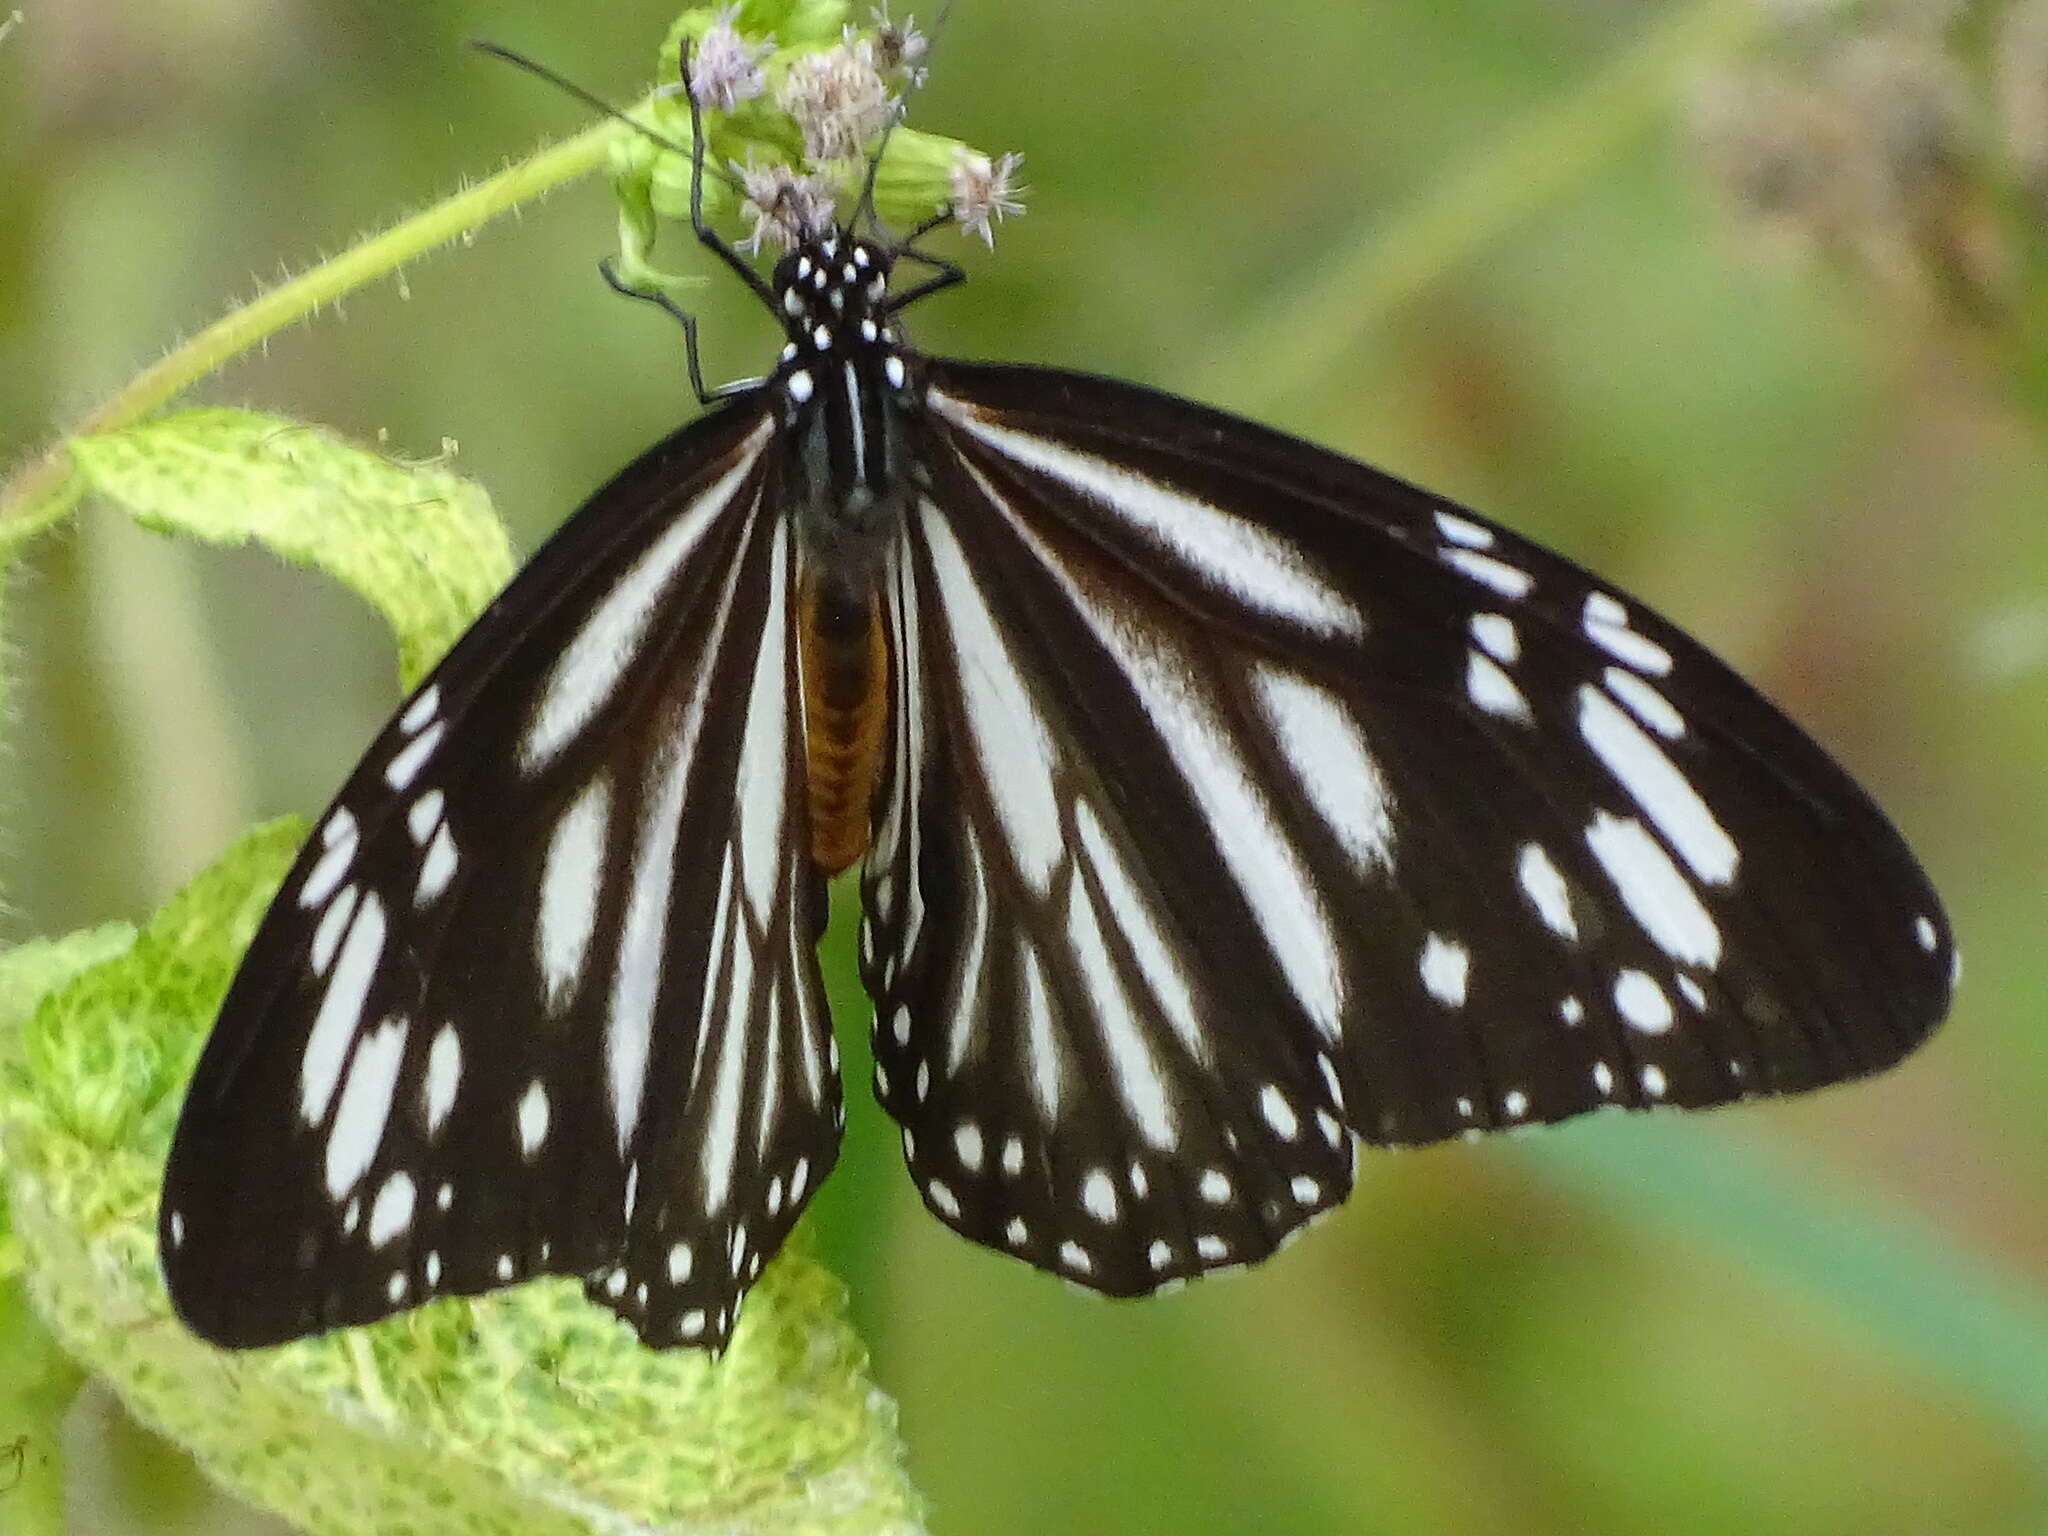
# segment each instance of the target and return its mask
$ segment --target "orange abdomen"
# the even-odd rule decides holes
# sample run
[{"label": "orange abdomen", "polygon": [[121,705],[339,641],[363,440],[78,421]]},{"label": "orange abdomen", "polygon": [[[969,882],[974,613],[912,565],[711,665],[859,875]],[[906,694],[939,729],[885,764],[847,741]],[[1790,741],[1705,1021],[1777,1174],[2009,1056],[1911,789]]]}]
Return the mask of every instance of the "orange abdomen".
[{"label": "orange abdomen", "polygon": [[800,659],[805,728],[812,859],[829,876],[850,867],[866,849],[870,833],[870,810],[877,778],[888,705],[888,657],[881,620],[871,591],[806,576],[800,586]]}]

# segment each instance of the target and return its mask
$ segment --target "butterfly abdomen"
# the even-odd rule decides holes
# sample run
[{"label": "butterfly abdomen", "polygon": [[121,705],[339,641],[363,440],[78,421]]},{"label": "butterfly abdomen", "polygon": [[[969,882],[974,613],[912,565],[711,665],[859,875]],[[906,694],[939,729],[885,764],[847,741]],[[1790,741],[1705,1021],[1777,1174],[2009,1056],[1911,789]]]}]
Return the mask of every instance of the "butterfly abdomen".
[{"label": "butterfly abdomen", "polygon": [[799,610],[801,666],[812,859],[829,876],[848,868],[866,849],[883,732],[887,716],[888,658],[880,615],[870,588],[831,573],[810,573],[802,580]]}]

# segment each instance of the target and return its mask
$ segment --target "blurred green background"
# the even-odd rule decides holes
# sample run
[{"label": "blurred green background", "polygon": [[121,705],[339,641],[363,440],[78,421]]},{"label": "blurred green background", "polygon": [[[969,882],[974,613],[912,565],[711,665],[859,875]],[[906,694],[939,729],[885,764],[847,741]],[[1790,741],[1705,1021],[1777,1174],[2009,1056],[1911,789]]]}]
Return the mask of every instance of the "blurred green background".
[{"label": "blurred green background", "polygon": [[[2048,372],[2037,230],[2048,119],[2048,28],[2039,5],[1690,7],[1617,0],[1272,0],[1258,7],[963,0],[943,34],[919,122],[1025,158],[1031,213],[966,255],[973,282],[917,312],[925,347],[1104,370],[1199,395],[1367,457],[1562,547],[1712,642],[1845,759],[1904,828],[1947,897],[1969,966],[1954,1018],[1926,1051],[1883,1081],[1690,1121],[1640,1118],[1368,1161],[1351,1205],[1261,1270],[1138,1306],[1097,1302],[951,1238],[919,1211],[878,1110],[854,1095],[848,1160],[819,1203],[824,1243],[845,1279],[939,1532],[2016,1532],[2048,1529],[2048,944]],[[231,302],[585,120],[572,102],[459,46],[479,33],[531,53],[618,100],[637,97],[672,9],[660,0],[583,7],[357,0],[42,0],[0,47],[0,458],[13,465]],[[199,554],[90,513],[45,543],[9,589],[0,851],[7,940],[145,913],[253,818],[321,805],[397,696],[389,643],[338,588],[255,555]],[[451,440],[529,549],[603,477],[692,411],[674,327],[598,282],[614,214],[597,182],[568,189],[271,342],[189,397],[291,413],[419,457]],[[69,1420],[77,1532],[261,1531],[91,1391]],[[726,284],[703,303],[712,376],[758,370],[771,333]],[[855,1074],[865,1015],[840,1011]]]}]

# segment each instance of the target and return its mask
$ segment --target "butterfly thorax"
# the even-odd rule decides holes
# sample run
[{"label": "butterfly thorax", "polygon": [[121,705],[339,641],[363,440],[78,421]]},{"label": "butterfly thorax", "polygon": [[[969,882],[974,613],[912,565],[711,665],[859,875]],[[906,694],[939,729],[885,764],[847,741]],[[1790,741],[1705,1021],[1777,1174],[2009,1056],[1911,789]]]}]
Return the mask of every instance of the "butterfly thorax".
[{"label": "butterfly thorax", "polygon": [[909,370],[887,298],[891,253],[843,231],[807,243],[779,262],[771,282],[789,341],[768,387],[778,392],[789,431],[781,470],[795,526],[798,555],[799,639],[813,860],[829,874],[846,868],[864,852],[886,714],[888,663],[876,593],[880,556],[908,488],[904,422]]}]

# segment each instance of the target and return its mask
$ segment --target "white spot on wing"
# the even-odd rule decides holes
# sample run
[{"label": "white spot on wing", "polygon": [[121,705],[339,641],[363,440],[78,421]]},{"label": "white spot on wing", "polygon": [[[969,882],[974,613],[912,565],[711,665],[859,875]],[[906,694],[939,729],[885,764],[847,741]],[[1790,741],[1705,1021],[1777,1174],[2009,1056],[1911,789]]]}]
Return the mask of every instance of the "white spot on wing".
[{"label": "white spot on wing", "polygon": [[740,445],[732,468],[675,515],[669,526],[625,572],[564,649],[546,681],[538,707],[519,747],[521,766],[531,773],[545,767],[612,697],[624,675],[640,653],[655,612],[676,573],[749,472],[775,424],[764,420],[752,436]]},{"label": "white spot on wing", "polygon": [[1504,615],[1496,613],[1475,614],[1470,621],[1470,629],[1475,643],[1496,661],[1512,666],[1519,658],[1519,642],[1518,633],[1512,621]]},{"label": "white spot on wing", "polygon": [[1443,550],[1442,559],[1477,583],[1511,600],[1521,600],[1534,588],[1534,578],[1519,568],[1475,550],[1460,547]]},{"label": "white spot on wing", "polygon": [[1614,816],[1603,811],[1596,814],[1586,832],[1587,843],[1616,888],[1628,910],[1648,937],[1676,961],[1713,968],[1722,956],[1722,934],[1685,875],[1637,819]]},{"label": "white spot on wing", "polygon": [[338,888],[346,877],[358,848],[358,832],[356,820],[345,808],[335,808],[322,830],[323,852],[305,879],[298,896],[298,905],[308,911],[320,905]]},{"label": "white spot on wing", "polygon": [[955,1128],[954,1143],[957,1157],[963,1168],[971,1174],[979,1174],[983,1168],[984,1146],[982,1134],[975,1122],[962,1120]]},{"label": "white spot on wing", "polygon": [[437,1134],[453,1106],[461,1077],[462,1057],[460,1042],[452,1024],[444,1023],[435,1034],[429,1051],[423,1091],[423,1107],[426,1131],[429,1136]]},{"label": "white spot on wing", "polygon": [[1654,979],[1639,969],[1623,969],[1617,976],[1613,989],[1616,1006],[1626,1021],[1642,1033],[1655,1035],[1667,1032],[1674,1022],[1674,1012],[1668,996]]},{"label": "white spot on wing", "polygon": [[550,1109],[548,1097],[544,1087],[537,1078],[530,1082],[517,1107],[517,1126],[522,1154],[530,1159],[543,1144],[549,1127]]},{"label": "white spot on wing", "polygon": [[1575,940],[1578,936],[1578,928],[1572,910],[1566,883],[1545,849],[1539,843],[1523,844],[1517,863],[1517,878],[1524,892],[1547,927],[1562,937]]},{"label": "white spot on wing", "polygon": [[1054,1034],[1048,993],[1041,965],[1034,950],[1027,948],[1023,951],[1022,964],[1025,983],[1026,1049],[1031,1081],[1045,1121],[1049,1126],[1057,1119],[1062,1093],[1062,1060],[1061,1047]]},{"label": "white spot on wing", "polygon": [[1252,668],[1252,681],[1277,743],[1314,806],[1362,874],[1393,868],[1393,828],[1388,787],[1355,722],[1347,717],[1335,696],[1292,673],[1261,662]]},{"label": "white spot on wing", "polygon": [[415,892],[415,906],[422,909],[444,894],[458,869],[458,853],[449,828],[444,822],[437,830],[422,860]]},{"label": "white spot on wing", "polygon": [[309,957],[314,973],[324,977],[333,962],[343,934],[354,914],[360,891],[356,885],[350,883],[333,899],[323,913],[311,943]]},{"label": "white spot on wing", "polygon": [[1627,665],[1639,671],[1662,676],[1672,671],[1673,659],[1664,648],[1627,627],[1628,612],[1622,604],[1605,594],[1595,593],[1588,597],[1583,612],[1582,626],[1589,638]]},{"label": "white spot on wing", "polygon": [[402,791],[410,785],[438,746],[446,731],[446,722],[439,719],[397,753],[387,765],[384,776],[386,782],[394,791]]},{"label": "white spot on wing", "polygon": [[1505,671],[1490,658],[1475,648],[1468,652],[1466,685],[1468,696],[1475,705],[1490,714],[1527,723],[1533,719],[1533,713],[1527,699]]},{"label": "white spot on wing", "polygon": [[1685,734],[1686,727],[1682,716],[1656,688],[1634,673],[1617,667],[1609,667],[1603,670],[1603,681],[1609,692],[1626,705],[1640,721],[1667,739],[1676,740]]},{"label": "white spot on wing", "polygon": [[1117,528],[1142,536],[1157,552],[1265,615],[1318,632],[1355,638],[1365,633],[1365,619],[1348,597],[1309,565],[1299,548],[1254,523],[1100,459],[1010,427],[998,425],[935,391],[930,398],[935,409],[1019,462],[1059,480],[1110,513]]},{"label": "white spot on wing", "polygon": [[301,1117],[308,1126],[317,1124],[326,1114],[351,1040],[360,1027],[367,997],[383,955],[387,926],[381,899],[373,892],[365,894],[341,944],[339,955],[308,1036],[301,1068]]},{"label": "white spot on wing", "polygon": [[436,787],[419,796],[408,809],[406,819],[409,836],[416,845],[425,845],[440,822],[445,808],[445,794]]},{"label": "white spot on wing", "polygon": [[550,838],[543,865],[536,932],[536,954],[549,1010],[559,1013],[573,1001],[582,981],[595,929],[610,815],[610,781],[601,774],[585,787],[560,818]]},{"label": "white spot on wing", "polygon": [[1097,1169],[1091,1171],[1084,1180],[1082,1190],[1082,1203],[1088,1214],[1100,1223],[1108,1224],[1116,1221],[1119,1205],[1114,1185],[1105,1171]]},{"label": "white spot on wing", "polygon": [[1037,894],[1045,895],[1064,848],[1059,813],[1051,789],[1056,760],[1051,736],[942,513],[927,500],[920,505],[932,566],[939,584],[944,615],[957,654],[973,750],[985,767],[981,777],[990,789],[1006,846]]},{"label": "white spot on wing", "polygon": [[328,1193],[339,1202],[371,1166],[390,1114],[409,1026],[405,1017],[393,1015],[386,1018],[359,1041],[338,1101],[326,1144],[325,1175]]},{"label": "white spot on wing", "polygon": [[441,693],[437,682],[431,683],[416,695],[401,714],[398,722],[400,730],[407,735],[416,734],[439,712]]},{"label": "white spot on wing", "polygon": [[1299,1133],[1299,1120],[1292,1106],[1283,1092],[1274,1084],[1267,1084],[1260,1090],[1259,1101],[1261,1111],[1268,1124],[1278,1136],[1293,1141]]},{"label": "white spot on wing", "polygon": [[[1107,1048],[1113,1086],[1141,1133],[1155,1148],[1170,1148],[1179,1140],[1169,1092],[1158,1058],[1140,1023],[1146,1010],[1133,1007],[1131,996],[1109,954],[1095,907],[1083,880],[1071,881],[1066,916],[1069,946],[1087,980],[1095,1017]],[[1208,1059],[1208,1042],[1200,1035],[1193,1007],[1176,963],[1161,941],[1142,902],[1138,900],[1090,807],[1084,802],[1076,806],[1076,820],[1098,876],[1102,876],[1114,926],[1136,925],[1130,937],[1141,952],[1148,981],[1164,984],[1154,990],[1175,1029],[1186,1039],[1199,1062]]]},{"label": "white spot on wing", "polygon": [[410,1226],[415,1209],[416,1191],[413,1179],[402,1170],[389,1175],[380,1187],[372,1206],[366,1237],[372,1248],[381,1248]]},{"label": "white spot on wing", "polygon": [[1419,963],[1419,970],[1424,986],[1431,996],[1450,1007],[1461,1007],[1466,999],[1470,955],[1463,945],[1431,932],[1424,944]]},{"label": "white spot on wing", "polygon": [[1491,531],[1467,518],[1446,511],[1439,511],[1434,514],[1435,524],[1443,538],[1454,544],[1475,549],[1486,549],[1493,545],[1495,537]]},{"label": "white spot on wing", "polygon": [[1737,848],[1688,780],[1656,743],[1611,699],[1588,684],[1579,689],[1581,735],[1610,772],[1701,878],[1723,885],[1732,880],[1738,861]]}]

